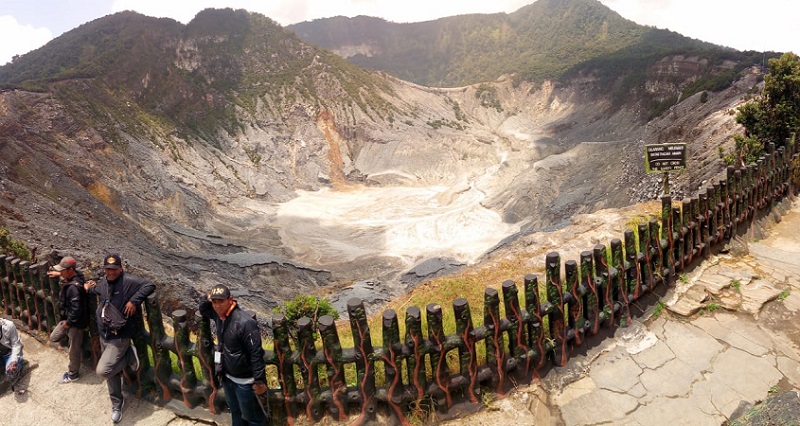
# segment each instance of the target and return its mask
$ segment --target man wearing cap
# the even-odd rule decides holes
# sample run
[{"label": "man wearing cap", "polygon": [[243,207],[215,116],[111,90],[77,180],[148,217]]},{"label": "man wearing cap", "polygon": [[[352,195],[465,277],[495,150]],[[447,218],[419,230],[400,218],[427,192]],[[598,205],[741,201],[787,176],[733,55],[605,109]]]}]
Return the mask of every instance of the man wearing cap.
[{"label": "man wearing cap", "polygon": [[[112,406],[111,420],[116,424],[121,420],[124,401],[122,390],[122,372],[127,364],[136,372],[139,368],[139,360],[135,346],[131,344],[131,338],[141,331],[137,325],[142,323],[140,306],[148,296],[155,291],[155,285],[145,279],[125,273],[122,268],[122,262],[118,254],[106,255],[103,262],[104,276],[97,283],[88,280],[84,285],[89,294],[100,296],[96,315],[101,345],[103,351],[96,368],[96,373],[106,379]],[[114,309],[128,319],[118,328],[106,324],[103,318]]]},{"label": "man wearing cap", "polygon": [[233,426],[246,425],[263,425],[269,422],[269,412],[264,409],[257,396],[265,398],[267,393],[264,354],[260,332],[254,313],[242,310],[233,298],[229,289],[225,285],[218,284],[212,288],[208,295],[199,305],[199,311],[205,317],[212,319],[215,323],[218,344],[215,349],[214,356],[217,373],[221,375],[221,379],[227,403],[231,412]]},{"label": "man wearing cap", "polygon": [[76,270],[76,260],[72,257],[65,257],[47,273],[50,278],[60,277],[61,285],[58,299],[59,303],[60,321],[50,335],[51,342],[59,342],[67,335],[69,340],[69,358],[68,371],[58,378],[58,383],[65,384],[78,380],[80,367],[82,359],[82,348],[84,332],[89,323],[88,295],[83,285],[85,281],[83,274]]}]

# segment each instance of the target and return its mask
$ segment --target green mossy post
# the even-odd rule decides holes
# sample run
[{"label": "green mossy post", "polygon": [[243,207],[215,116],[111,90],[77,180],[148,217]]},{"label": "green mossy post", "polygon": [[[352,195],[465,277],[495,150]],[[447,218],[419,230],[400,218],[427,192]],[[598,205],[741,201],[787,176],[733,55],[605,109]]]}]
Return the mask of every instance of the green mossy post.
[{"label": "green mossy post", "polygon": [[538,276],[532,274],[527,274],[524,279],[525,304],[527,312],[531,315],[531,319],[528,330],[530,346],[535,348],[536,355],[536,362],[533,370],[539,370],[544,364],[546,360],[546,354],[547,348],[545,342],[545,337],[541,302],[539,296]]},{"label": "green mossy post", "polygon": [[681,214],[682,212],[681,207],[673,206],[672,210],[674,227],[673,231],[675,243],[673,247],[674,251],[672,254],[674,261],[674,272],[676,273],[684,270],[685,264],[685,241],[688,229],[683,224]]},{"label": "green mossy post", "polygon": [[710,255],[710,215],[708,191],[701,191],[698,196],[699,204],[700,238],[700,255],[706,260]]},{"label": "green mossy post", "polygon": [[554,307],[548,315],[549,333],[554,345],[553,358],[554,365],[559,366],[565,366],[569,359],[569,350],[567,346],[567,333],[565,321],[566,307],[565,293],[562,286],[560,273],[561,269],[560,255],[556,252],[551,252],[546,255],[545,265],[546,277],[546,291],[548,302]]},{"label": "green mossy post", "polygon": [[720,209],[719,202],[719,184],[716,179],[715,179],[707,190],[708,225],[709,243],[709,255],[710,253],[710,247],[717,244],[720,240],[718,236],[719,234],[719,213]]},{"label": "green mossy post", "polygon": [[578,264],[575,260],[568,260],[564,263],[565,271],[565,292],[570,295],[568,314],[569,321],[568,326],[574,333],[572,342],[574,346],[579,346],[583,344],[583,336],[586,325],[583,309],[583,297],[580,290],[580,282]]},{"label": "green mossy post", "polygon": [[10,284],[10,280],[8,276],[8,270],[6,262],[10,259],[8,256],[0,254],[0,293],[2,294],[3,304],[3,315],[11,315],[11,310],[12,302],[9,290]]},{"label": "green mossy post", "polygon": [[40,262],[36,264],[38,282],[39,284],[39,292],[37,292],[41,298],[44,309],[46,330],[48,334],[50,334],[58,321],[59,317],[55,301],[56,297],[52,292],[51,281],[53,280],[46,274],[49,266],[47,262]]},{"label": "green mossy post", "polygon": [[631,302],[639,298],[642,291],[642,284],[641,273],[637,259],[637,255],[636,236],[633,230],[628,229],[624,232],[625,258],[624,270],[626,290]]},{"label": "green mossy post", "polygon": [[374,421],[376,417],[375,382],[374,352],[365,309],[362,300],[357,298],[352,298],[347,301],[347,306],[353,338],[354,340],[357,376],[361,404],[361,414],[354,424],[364,424]]},{"label": "green mossy post", "polygon": [[500,306],[499,294],[495,288],[487,287],[484,293],[484,327],[487,332],[487,336],[484,340],[486,352],[486,364],[492,373],[491,383],[491,387],[494,388],[496,393],[502,397],[506,396],[506,389],[507,379],[506,375],[507,367],[507,360],[505,351],[503,345],[503,333],[501,329]]},{"label": "green mossy post", "polygon": [[696,259],[700,255],[702,242],[701,231],[701,219],[699,205],[699,197],[695,196],[690,199],[690,215],[689,219],[690,221],[692,238],[691,247],[692,251],[691,252],[692,259]]},{"label": "green mossy post", "polygon": [[19,290],[22,295],[22,299],[24,303],[22,307],[23,311],[22,320],[26,322],[29,329],[30,330],[37,328],[36,309],[31,292],[32,292],[30,274],[29,272],[30,262],[25,260],[20,262],[18,266],[19,286]]},{"label": "green mossy post", "polygon": [[597,286],[597,281],[595,277],[592,256],[592,252],[588,251],[583,251],[580,255],[580,270],[581,284],[586,290],[584,297],[584,310],[588,324],[589,334],[594,335],[599,332],[601,321],[601,301]]},{"label": "green mossy post", "polygon": [[188,314],[184,309],[174,310],[171,316],[173,320],[174,338],[174,348],[177,354],[180,371],[180,389],[183,399],[184,405],[190,408],[194,408],[197,404],[197,399],[194,395],[194,390],[197,385],[197,379],[194,367],[192,353],[192,343],[190,342],[188,324]]},{"label": "green mossy post", "polygon": [[[659,241],[660,247],[658,251],[660,254],[662,262],[662,269],[660,273],[663,279],[668,280],[671,275],[675,273],[675,259],[673,255],[677,244],[675,240],[676,233],[674,228],[678,225],[673,223],[672,204],[672,200],[670,196],[665,195],[662,198],[661,216],[662,214],[661,231],[661,240],[666,241],[666,246]],[[658,240],[652,232],[653,227],[651,220],[651,234],[655,240]],[[667,269],[670,272],[664,273],[662,270]]]},{"label": "green mossy post", "polygon": [[734,185],[735,213],[733,214],[736,232],[738,232],[738,227],[744,223],[744,213],[745,209],[743,203],[743,193],[742,170],[737,168],[734,172]]},{"label": "green mossy post", "polygon": [[480,388],[478,384],[477,369],[477,362],[476,341],[470,307],[467,300],[463,298],[458,298],[453,301],[454,314],[456,325],[456,334],[460,342],[458,346],[460,374],[466,379],[467,383],[466,397],[472,402],[477,403],[479,399]]},{"label": "green mossy post", "polygon": [[[157,302],[156,293],[152,293],[146,300],[144,304],[150,328],[149,335],[149,345],[153,353],[154,365],[154,381],[155,389],[159,392],[161,400],[168,401],[173,398],[173,394],[170,388],[170,382],[172,374],[172,361],[170,355],[169,347],[173,344],[173,339],[166,335],[163,324],[162,315]],[[149,359],[145,360],[147,357],[140,357],[140,362],[144,367],[139,371],[145,370],[145,365],[149,365]]]},{"label": "green mossy post", "polygon": [[681,265],[681,271],[685,270],[688,265],[691,264],[693,256],[694,238],[694,227],[695,225],[692,216],[691,200],[687,199],[683,199],[681,205],[681,231],[683,242],[682,251],[683,249],[683,255]]},{"label": "green mossy post", "polygon": [[660,225],[656,219],[651,219],[648,224],[648,231],[649,239],[648,254],[650,262],[650,266],[652,277],[653,289],[663,281],[668,274],[669,269],[668,256],[662,256],[668,249],[668,241],[660,238]]},{"label": "green mossy post", "polygon": [[23,289],[26,301],[26,309],[28,312],[28,317],[29,329],[39,331],[41,326],[39,306],[39,303],[37,303],[36,290],[34,283],[33,275],[31,269],[32,266],[30,261],[25,261],[20,263],[20,270],[23,281]]},{"label": "green mossy post", "polygon": [[40,270],[38,264],[34,264],[29,267],[30,290],[35,308],[35,315],[37,326],[37,331],[40,333],[45,333],[49,335],[51,330],[47,321],[47,313],[44,293]]},{"label": "green mossy post", "polygon": [[601,321],[605,322],[605,327],[610,327],[616,324],[615,318],[614,303],[612,293],[612,285],[608,261],[606,255],[606,246],[599,244],[593,248],[593,260],[595,268],[595,284],[598,291],[599,299],[599,305],[601,310],[600,315]]},{"label": "green mossy post", "polygon": [[327,401],[328,410],[332,418],[341,422],[347,419],[347,389],[345,381],[343,353],[334,318],[328,315],[319,318],[318,323],[318,327],[323,343],[323,350],[327,367],[328,381],[331,389],[320,396]]},{"label": "green mossy post", "polygon": [[637,255],[637,261],[639,264],[639,270],[642,292],[646,292],[655,288],[653,264],[651,262],[651,257],[650,246],[651,248],[650,234],[648,224],[640,223],[637,228],[638,236],[638,251],[642,259],[640,261]]},{"label": "green mossy post", "polygon": [[430,356],[430,362],[432,370],[432,377],[435,384],[438,389],[433,394],[436,399],[436,405],[440,411],[445,412],[451,407],[453,403],[450,391],[450,377],[449,370],[446,359],[447,339],[443,329],[443,317],[441,305],[434,303],[426,305],[426,317],[428,328],[428,336],[432,346]]},{"label": "green mossy post", "polygon": [[194,319],[197,326],[197,354],[201,368],[202,376],[202,391],[207,407],[212,414],[219,414],[222,410],[222,403],[221,398],[218,398],[219,388],[219,384],[215,372],[215,366],[213,358],[214,344],[210,328],[210,319],[204,318],[199,311],[195,311]]},{"label": "green mossy post", "polygon": [[12,311],[12,318],[21,319],[24,311],[24,303],[25,303],[23,294],[20,289],[21,283],[21,279],[19,275],[19,264],[22,260],[18,258],[13,258],[10,263],[10,292],[12,295],[13,306]]},{"label": "green mossy post", "polygon": [[518,291],[516,284],[511,280],[507,280],[502,283],[502,288],[506,318],[509,324],[508,329],[508,334],[509,354],[517,361],[515,372],[517,380],[526,380],[531,372],[532,360],[534,354],[531,350],[527,336],[526,327],[530,319],[530,314],[521,310]]},{"label": "green mossy post", "polygon": [[25,323],[27,322],[26,302],[25,299],[23,285],[20,273],[20,263],[23,259],[16,258],[11,261],[11,274],[12,278],[11,285],[15,306],[14,307],[13,317]]},{"label": "green mossy post", "polygon": [[288,424],[293,425],[297,414],[292,400],[296,394],[297,390],[294,374],[294,364],[292,358],[292,351],[289,340],[289,331],[286,317],[282,314],[277,314],[273,316],[273,326],[274,352],[277,358],[278,378],[283,395],[282,396],[283,407],[286,418]]},{"label": "green mossy post", "polygon": [[430,352],[422,333],[422,323],[421,312],[419,308],[415,306],[411,306],[406,309],[405,323],[406,329],[405,344],[409,349],[410,353],[406,360],[407,373],[409,384],[409,390],[414,396],[413,404],[417,407],[425,396],[425,392],[427,388],[427,381],[425,355]]},{"label": "green mossy post", "polygon": [[626,281],[626,270],[624,262],[623,249],[622,241],[617,238],[613,238],[610,245],[611,251],[611,264],[615,273],[612,278],[611,270],[609,273],[610,277],[609,280],[613,289],[612,301],[619,303],[619,327],[626,327],[630,324],[631,320],[629,294]]},{"label": "green mossy post", "polygon": [[321,419],[324,414],[320,404],[320,391],[314,333],[312,321],[306,317],[301,317],[296,324],[300,374],[303,379],[305,404],[305,411],[307,418],[316,422]]}]

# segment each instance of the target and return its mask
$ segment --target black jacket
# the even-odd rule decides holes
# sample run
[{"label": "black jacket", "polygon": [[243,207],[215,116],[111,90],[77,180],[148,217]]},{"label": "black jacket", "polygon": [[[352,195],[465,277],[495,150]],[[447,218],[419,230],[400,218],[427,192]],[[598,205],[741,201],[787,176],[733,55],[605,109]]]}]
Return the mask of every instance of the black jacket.
[{"label": "black jacket", "polygon": [[82,275],[76,274],[68,280],[61,283],[61,287],[59,293],[60,319],[67,322],[70,327],[85,328],[88,326],[90,317],[89,313],[88,296],[86,291],[83,286],[84,280]]},{"label": "black jacket", "polygon": [[265,353],[263,347],[259,328],[253,313],[241,309],[237,304],[223,322],[214,310],[210,301],[206,299],[199,303],[199,310],[202,315],[215,321],[218,342],[218,349],[222,354],[222,373],[238,378],[252,378],[257,382],[265,383]]},{"label": "black jacket", "polygon": [[[147,280],[139,277],[122,272],[116,281],[110,282],[104,277],[99,280],[96,286],[89,289],[89,294],[99,295],[101,299],[98,304],[96,315],[99,331],[105,340],[109,340],[125,338],[132,338],[139,330],[138,325],[142,316],[140,306],[144,300],[155,291],[155,285]],[[124,312],[124,308],[128,301],[136,305],[136,311],[116,334],[106,330],[101,320],[103,304],[107,298],[120,312]]]}]

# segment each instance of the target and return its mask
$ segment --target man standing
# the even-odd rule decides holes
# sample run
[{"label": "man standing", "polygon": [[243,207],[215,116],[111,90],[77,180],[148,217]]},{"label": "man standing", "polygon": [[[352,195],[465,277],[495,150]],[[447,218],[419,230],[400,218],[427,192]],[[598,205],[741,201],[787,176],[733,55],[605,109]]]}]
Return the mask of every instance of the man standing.
[{"label": "man standing", "polygon": [[112,253],[104,258],[103,266],[105,275],[99,282],[89,281],[83,285],[90,294],[98,295],[100,299],[96,315],[102,350],[96,369],[97,374],[106,379],[112,406],[111,420],[116,424],[121,420],[124,401],[122,390],[122,371],[127,364],[136,372],[139,368],[139,361],[136,349],[131,343],[131,337],[142,331],[137,327],[141,322],[141,305],[147,297],[155,291],[155,285],[145,279],[124,273],[120,256]]},{"label": "man standing", "polygon": [[233,426],[246,425],[263,425],[269,422],[269,412],[263,409],[258,397],[265,398],[267,392],[264,353],[260,332],[254,314],[241,309],[226,286],[220,284],[213,287],[207,297],[199,304],[199,311],[204,316],[215,321],[218,344],[215,349],[214,356],[217,371],[220,375],[227,402],[231,412]]},{"label": "man standing", "polygon": [[80,367],[82,360],[82,347],[85,329],[89,323],[88,297],[83,285],[85,281],[82,274],[76,271],[76,260],[71,257],[65,257],[47,273],[51,278],[60,277],[61,281],[61,288],[59,293],[60,321],[56,326],[50,336],[51,342],[59,342],[67,335],[69,340],[69,359],[68,370],[59,378],[58,383],[67,384],[78,380]]},{"label": "man standing", "polygon": [[0,318],[0,356],[5,367],[5,374],[7,379],[13,386],[16,380],[20,377],[23,367],[23,361],[22,354],[23,344],[20,338],[15,325],[13,322],[4,318]]}]

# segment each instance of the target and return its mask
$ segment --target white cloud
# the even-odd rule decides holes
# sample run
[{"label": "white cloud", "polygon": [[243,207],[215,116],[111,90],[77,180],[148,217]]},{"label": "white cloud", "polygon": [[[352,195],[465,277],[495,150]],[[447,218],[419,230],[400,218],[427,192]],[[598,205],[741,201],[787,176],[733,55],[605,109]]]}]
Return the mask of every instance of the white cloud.
[{"label": "white cloud", "polygon": [[14,55],[21,55],[38,48],[45,44],[53,38],[52,32],[46,28],[35,28],[29,25],[22,25],[12,16],[4,15],[0,17],[0,40],[4,40],[0,45],[0,65],[3,65],[11,61]]}]

